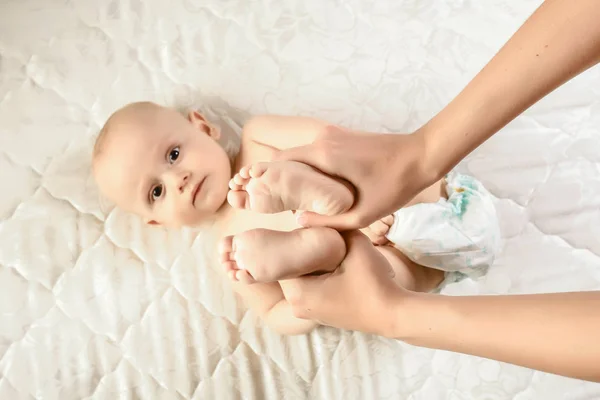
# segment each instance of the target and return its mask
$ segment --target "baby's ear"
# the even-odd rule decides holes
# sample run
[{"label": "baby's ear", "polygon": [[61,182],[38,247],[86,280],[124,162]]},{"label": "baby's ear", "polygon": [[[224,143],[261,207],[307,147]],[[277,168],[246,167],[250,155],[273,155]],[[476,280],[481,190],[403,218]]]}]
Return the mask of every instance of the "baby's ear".
[{"label": "baby's ear", "polygon": [[220,130],[208,121],[201,113],[196,110],[190,110],[188,113],[188,119],[191,124],[197,129],[201,131],[217,141],[220,137]]}]

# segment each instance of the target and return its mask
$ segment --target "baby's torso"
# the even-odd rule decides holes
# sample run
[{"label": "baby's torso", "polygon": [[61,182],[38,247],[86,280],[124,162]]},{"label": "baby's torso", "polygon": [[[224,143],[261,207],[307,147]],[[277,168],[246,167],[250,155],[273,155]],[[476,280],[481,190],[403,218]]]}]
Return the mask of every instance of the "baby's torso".
[{"label": "baby's torso", "polygon": [[289,211],[276,214],[261,214],[250,211],[230,209],[224,225],[225,235],[234,235],[246,231],[259,228],[281,231],[291,231],[300,227],[296,222],[293,214]]},{"label": "baby's torso", "polygon": [[[236,209],[229,207],[223,218],[223,227],[224,235],[234,235],[246,231],[259,228],[282,231],[289,231],[300,228],[295,219],[294,215],[291,211],[287,211],[275,214],[263,214],[247,210]],[[242,166],[265,161],[271,161],[278,150],[258,145],[249,144],[241,146],[239,154],[234,164],[233,173],[237,173]]]}]

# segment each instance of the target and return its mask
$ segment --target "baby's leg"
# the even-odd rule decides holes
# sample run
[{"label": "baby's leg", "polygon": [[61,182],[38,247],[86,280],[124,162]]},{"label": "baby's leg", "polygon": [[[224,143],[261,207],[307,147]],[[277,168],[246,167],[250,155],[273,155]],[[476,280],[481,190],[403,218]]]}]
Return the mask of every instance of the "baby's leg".
[{"label": "baby's leg", "polygon": [[419,292],[429,292],[437,288],[444,279],[445,275],[444,271],[439,270],[422,266],[413,262],[397,249],[391,246],[375,246],[386,258],[391,265],[395,274],[394,279],[397,284],[408,290]]},{"label": "baby's leg", "polygon": [[[245,283],[264,282],[271,282],[319,272],[323,273],[332,271],[339,266],[345,257],[346,249],[344,240],[338,232],[331,228],[313,228],[299,229],[289,232],[284,232],[261,229],[257,229],[224,238],[220,245],[221,261],[231,279]],[[419,265],[413,262],[392,246],[377,246],[376,248],[384,255],[393,268],[396,282],[403,287],[411,291],[428,292],[436,288],[444,280],[444,272]]]},{"label": "baby's leg", "polygon": [[230,182],[230,191],[228,195],[228,201],[233,207],[251,210],[262,213],[276,213],[289,210],[311,211],[324,215],[335,215],[347,211],[352,205],[354,201],[354,195],[347,185],[320,172],[305,164],[292,161],[282,161],[278,162],[263,162],[244,167],[234,177]]},{"label": "baby's leg", "polygon": [[[255,229],[233,236],[229,236],[223,239],[220,245],[221,261],[231,279],[245,283],[278,281],[312,273],[332,271],[341,263],[345,256],[346,250],[345,243],[341,235],[333,229],[317,227],[313,228],[299,229],[289,232],[285,232],[262,229]],[[318,272],[315,268],[321,268]]]}]

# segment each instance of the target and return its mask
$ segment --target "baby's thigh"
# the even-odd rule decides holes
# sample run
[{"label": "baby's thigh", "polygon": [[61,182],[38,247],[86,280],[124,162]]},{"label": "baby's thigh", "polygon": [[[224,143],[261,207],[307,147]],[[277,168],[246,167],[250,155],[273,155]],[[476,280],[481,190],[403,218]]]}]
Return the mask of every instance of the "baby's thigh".
[{"label": "baby's thigh", "polygon": [[401,251],[390,245],[383,246],[375,246],[378,251],[388,260],[395,274],[394,280],[401,286],[408,290],[422,292],[428,292],[436,288],[444,280],[444,272],[442,271],[426,267],[415,263],[406,257]]}]

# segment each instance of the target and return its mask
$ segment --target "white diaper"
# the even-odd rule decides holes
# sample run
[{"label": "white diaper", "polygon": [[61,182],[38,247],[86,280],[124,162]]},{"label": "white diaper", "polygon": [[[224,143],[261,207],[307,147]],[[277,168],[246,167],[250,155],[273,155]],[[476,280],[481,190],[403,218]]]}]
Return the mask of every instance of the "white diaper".
[{"label": "white diaper", "polygon": [[443,285],[461,280],[467,277],[476,278],[484,275],[493,263],[500,246],[500,232],[498,219],[491,195],[480,182],[472,177],[453,172],[446,176],[446,191],[449,199],[441,199],[436,203],[417,204],[394,212],[394,222],[386,237],[402,252],[415,263],[447,272]]}]

